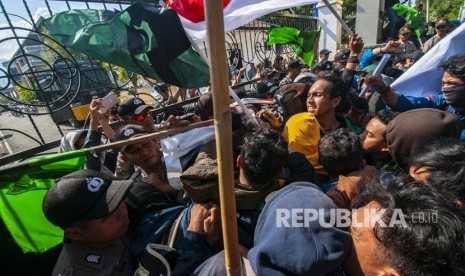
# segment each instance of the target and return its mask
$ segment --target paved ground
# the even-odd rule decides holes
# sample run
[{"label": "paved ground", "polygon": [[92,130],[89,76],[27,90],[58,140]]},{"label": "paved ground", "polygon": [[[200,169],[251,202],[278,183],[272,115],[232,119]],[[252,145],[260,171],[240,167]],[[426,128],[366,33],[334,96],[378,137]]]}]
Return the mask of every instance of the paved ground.
[{"label": "paved ground", "polygon": [[[20,117],[15,117],[8,111],[0,113],[0,157],[7,154],[12,154],[39,146],[37,142],[30,138],[18,132],[7,130],[4,129],[14,129],[25,133],[31,136],[36,140],[41,141],[39,135],[33,126],[28,116]],[[31,118],[35,123],[45,143],[49,143],[62,138],[57,126],[53,121],[49,115],[31,116]],[[146,93],[150,93],[150,89],[139,87],[137,92],[142,93],[141,98],[148,104],[155,104],[155,100],[151,97],[143,94]],[[64,135],[75,128],[71,126],[71,125],[61,125],[59,126]],[[121,98],[127,97],[127,92],[121,92]]]},{"label": "paved ground", "polygon": [[[16,131],[4,130],[7,129],[14,129],[25,133],[39,141],[41,140],[37,132],[34,128],[31,121],[27,116],[23,117],[15,117],[9,112],[3,112],[0,116],[0,139],[1,151],[0,155],[15,153],[39,146],[37,142],[30,138]],[[31,116],[40,133],[45,143],[52,142],[62,137],[55,123],[54,123],[49,115]],[[66,133],[75,128],[69,126],[61,125],[60,127],[63,133]]]}]

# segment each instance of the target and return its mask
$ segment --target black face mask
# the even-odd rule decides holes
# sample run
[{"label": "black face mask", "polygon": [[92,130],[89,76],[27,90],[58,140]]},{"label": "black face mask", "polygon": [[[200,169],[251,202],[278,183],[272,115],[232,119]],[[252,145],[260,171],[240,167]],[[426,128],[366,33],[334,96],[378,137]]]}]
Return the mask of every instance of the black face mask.
[{"label": "black face mask", "polygon": [[455,108],[465,108],[465,83],[463,84],[457,85],[449,87],[443,88],[442,87],[442,91],[444,95],[446,103],[450,105]]}]

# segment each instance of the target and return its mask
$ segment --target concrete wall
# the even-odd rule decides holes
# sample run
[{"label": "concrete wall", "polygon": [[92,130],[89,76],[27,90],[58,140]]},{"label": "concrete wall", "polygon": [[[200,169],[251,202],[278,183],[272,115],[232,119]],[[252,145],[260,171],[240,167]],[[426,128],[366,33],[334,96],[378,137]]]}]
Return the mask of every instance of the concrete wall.
[{"label": "concrete wall", "polygon": [[356,27],[355,32],[363,38],[365,45],[373,45],[378,43],[381,39],[382,29],[381,12],[384,8],[384,0],[377,1],[371,0],[357,0],[357,8]]},{"label": "concrete wall", "polygon": [[[332,52],[330,55],[329,60],[333,59],[337,49],[340,48],[341,34],[341,26],[339,22],[336,18],[327,7],[323,4],[317,5],[318,11],[318,19],[321,30],[319,41],[318,51],[324,48],[328,49]],[[337,12],[342,17],[342,1],[332,0],[334,1],[328,1]],[[315,56],[318,57],[318,54]]]}]

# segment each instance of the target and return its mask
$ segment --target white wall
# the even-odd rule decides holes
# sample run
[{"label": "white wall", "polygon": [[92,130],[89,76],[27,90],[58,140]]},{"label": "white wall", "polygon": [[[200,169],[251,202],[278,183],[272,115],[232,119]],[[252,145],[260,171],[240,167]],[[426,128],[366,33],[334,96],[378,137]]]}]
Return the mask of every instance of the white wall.
[{"label": "white wall", "polygon": [[[332,52],[330,55],[329,60],[333,60],[336,51],[339,47],[339,43],[341,39],[341,26],[339,22],[336,18],[326,6],[323,2],[317,6],[318,10],[318,19],[321,30],[319,41],[319,46],[318,51],[324,48],[328,49]],[[337,11],[339,15],[342,15],[342,6],[337,4],[338,1],[334,0],[329,2],[336,11]]]}]

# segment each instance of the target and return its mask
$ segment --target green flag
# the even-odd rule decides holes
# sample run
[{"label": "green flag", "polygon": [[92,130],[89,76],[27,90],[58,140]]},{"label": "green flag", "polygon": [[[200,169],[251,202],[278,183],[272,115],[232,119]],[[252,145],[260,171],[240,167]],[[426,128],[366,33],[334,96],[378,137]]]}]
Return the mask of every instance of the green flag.
[{"label": "green flag", "polygon": [[77,170],[83,169],[85,160],[85,155],[89,150],[85,149],[63,153],[50,155],[32,159],[28,161],[1,167],[0,170],[0,216],[11,235],[16,242],[24,252],[31,252],[38,253],[43,252],[59,244],[63,241],[63,231],[59,228],[51,224],[45,217],[42,211],[42,202],[49,188],[54,184],[56,179]]},{"label": "green flag", "polygon": [[210,79],[208,66],[198,53],[194,51],[175,10],[159,8],[150,3],[136,2],[109,20],[102,17],[102,11],[94,10],[72,10],[59,13],[45,20],[44,23],[50,35],[59,42],[68,47],[94,58],[120,66],[128,70],[166,83],[185,88],[195,88],[208,86]]},{"label": "green flag", "polygon": [[288,27],[277,27],[270,30],[268,41],[267,45],[280,44],[290,44],[293,50],[308,66],[312,66],[315,50],[319,35],[319,31],[305,31],[303,32],[297,29]]},{"label": "green flag", "polygon": [[424,27],[424,21],[421,14],[419,13],[417,9],[398,3],[392,7],[395,12],[396,12],[398,16],[404,17],[408,15],[408,16],[410,23],[411,28],[415,29],[418,38],[420,38],[420,33],[423,31]]}]

